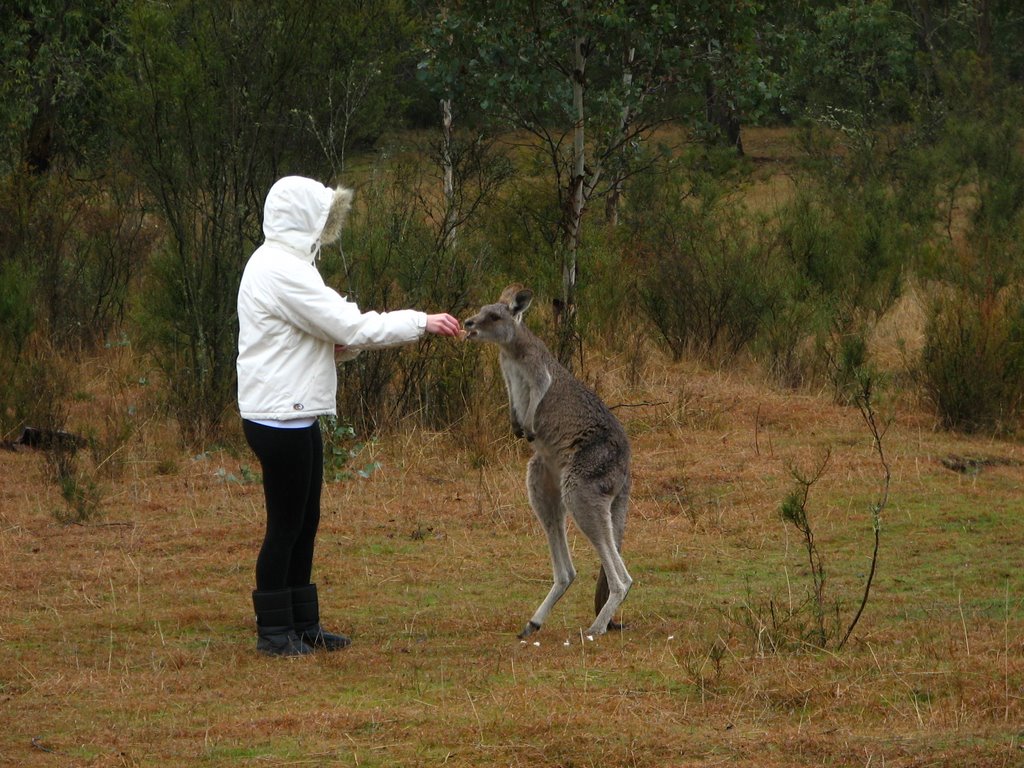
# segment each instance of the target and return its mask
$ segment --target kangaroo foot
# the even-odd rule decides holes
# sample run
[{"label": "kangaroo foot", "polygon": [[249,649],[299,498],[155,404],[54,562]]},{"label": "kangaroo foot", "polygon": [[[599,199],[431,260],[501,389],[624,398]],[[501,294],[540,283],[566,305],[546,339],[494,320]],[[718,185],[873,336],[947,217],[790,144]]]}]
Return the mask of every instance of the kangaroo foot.
[{"label": "kangaroo foot", "polygon": [[524,639],[531,635],[535,632],[541,630],[541,626],[530,620],[524,628],[518,635],[518,639]]},{"label": "kangaroo foot", "polygon": [[614,620],[610,620],[607,627],[608,631],[620,631],[624,630],[629,626],[625,624],[617,622],[613,619]]}]

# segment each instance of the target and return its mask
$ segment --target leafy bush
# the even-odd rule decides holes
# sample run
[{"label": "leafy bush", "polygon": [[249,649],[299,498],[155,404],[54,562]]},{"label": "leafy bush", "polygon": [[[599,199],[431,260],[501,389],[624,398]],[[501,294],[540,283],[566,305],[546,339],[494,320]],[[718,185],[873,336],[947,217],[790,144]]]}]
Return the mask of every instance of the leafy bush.
[{"label": "leafy bush", "polygon": [[780,246],[785,257],[797,270],[808,296],[815,292],[841,314],[857,308],[881,314],[898,297],[904,265],[914,251],[910,235],[905,230],[890,198],[875,186],[840,191],[804,191],[780,211],[778,223]]},{"label": "leafy bush", "polygon": [[[537,182],[521,181],[489,215],[485,236],[488,247],[488,273],[490,294],[478,298],[487,303],[494,301],[508,282],[517,282],[527,285],[539,296],[561,296],[561,242],[558,227],[558,202],[550,190]],[[586,267],[582,266],[582,279],[586,280]]]},{"label": "leafy bush", "polygon": [[35,313],[32,299],[35,292],[35,276],[14,259],[0,263],[0,349],[5,359],[16,363],[35,325]]},{"label": "leafy bush", "polygon": [[796,299],[792,293],[787,292],[783,301],[766,312],[758,338],[752,346],[754,356],[771,378],[785,386],[795,388],[806,384],[814,380],[819,370],[817,340],[820,336],[820,329],[828,324],[828,311],[825,304],[812,298]]}]

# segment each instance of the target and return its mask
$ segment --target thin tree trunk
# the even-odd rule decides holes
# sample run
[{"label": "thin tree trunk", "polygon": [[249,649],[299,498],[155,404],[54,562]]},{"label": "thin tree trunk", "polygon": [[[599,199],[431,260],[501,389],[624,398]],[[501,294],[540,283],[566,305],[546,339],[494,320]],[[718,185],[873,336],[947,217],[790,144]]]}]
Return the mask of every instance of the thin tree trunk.
[{"label": "thin tree trunk", "polygon": [[575,66],[572,79],[573,97],[575,116],[573,151],[573,168],[571,180],[569,218],[567,223],[566,242],[562,273],[563,291],[561,313],[558,319],[559,329],[558,359],[568,367],[572,366],[572,358],[577,346],[576,321],[576,290],[578,274],[578,253],[582,219],[585,201],[585,166],[584,99],[586,55],[584,50],[586,39],[577,37],[575,41]]},{"label": "thin tree trunk", "polygon": [[446,245],[451,247],[456,241],[454,175],[452,156],[452,102],[450,98],[441,99],[442,119],[442,150],[443,189],[445,204],[444,239]]},{"label": "thin tree trunk", "polygon": [[744,151],[742,143],[741,122],[736,110],[729,104],[727,98],[712,80],[708,79],[706,83],[706,116],[709,123],[716,128],[718,141],[734,148],[739,156],[744,156]]},{"label": "thin tree trunk", "polygon": [[[617,227],[619,216],[619,205],[623,189],[622,170],[616,172],[607,198],[605,212],[607,223]],[[632,68],[635,57],[635,47],[630,47],[627,54],[623,75],[624,93],[628,94],[633,79]],[[625,134],[632,118],[631,109],[627,100],[627,104],[623,109],[620,124],[620,134]]]}]

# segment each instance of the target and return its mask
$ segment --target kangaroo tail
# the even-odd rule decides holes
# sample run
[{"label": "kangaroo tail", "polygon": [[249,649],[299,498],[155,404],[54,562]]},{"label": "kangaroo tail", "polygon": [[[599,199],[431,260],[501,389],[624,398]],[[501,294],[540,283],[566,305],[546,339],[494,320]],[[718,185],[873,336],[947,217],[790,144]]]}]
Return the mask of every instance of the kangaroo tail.
[{"label": "kangaroo tail", "polygon": [[596,587],[595,596],[595,615],[599,614],[602,608],[607,601],[609,594],[609,590],[606,573],[602,565],[599,571]]},{"label": "kangaroo tail", "polygon": [[[606,574],[602,565],[597,578],[595,597],[595,615],[599,614],[601,610],[607,601],[610,594]],[[611,619],[608,625],[608,630],[621,630],[623,625]]]}]

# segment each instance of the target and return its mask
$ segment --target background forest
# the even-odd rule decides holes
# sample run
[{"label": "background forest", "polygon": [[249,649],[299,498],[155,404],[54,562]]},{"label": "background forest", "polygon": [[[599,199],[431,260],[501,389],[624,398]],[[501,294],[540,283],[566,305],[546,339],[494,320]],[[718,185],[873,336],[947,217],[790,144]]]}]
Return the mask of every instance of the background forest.
[{"label": "background forest", "polygon": [[[342,242],[320,265],[329,282],[367,308],[425,307],[462,316],[511,281],[528,282],[553,305],[549,338],[563,360],[584,367],[588,344],[622,350],[649,336],[676,360],[691,355],[718,365],[752,361],[784,386],[833,385],[838,397],[872,361],[869,340],[876,323],[910,289],[924,302],[925,336],[897,366],[899,387],[926,402],[943,428],[1005,431],[1018,428],[1024,389],[1022,81],[1024,14],[1011,0],[848,2],[637,3],[633,2],[251,2],[15,1],[0,9],[3,73],[0,94],[0,432],[10,440],[25,425],[66,427],[70,359],[127,344],[162,373],[154,399],[193,447],[217,440],[233,416],[236,287],[244,261],[260,238],[264,191],[282,174],[300,174],[357,187],[360,208]],[[345,417],[363,434],[410,416],[439,428],[459,421],[479,377],[478,350],[425,344],[344,367]],[[788,189],[761,200],[748,194],[765,160],[744,151],[744,133],[757,127],[783,130],[790,147],[781,170]]]}]

